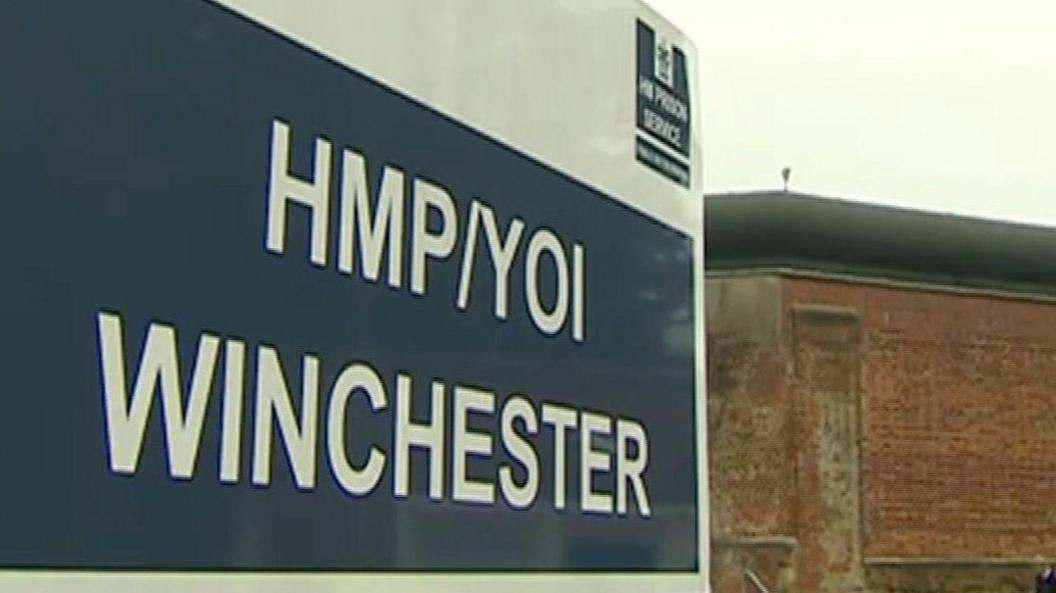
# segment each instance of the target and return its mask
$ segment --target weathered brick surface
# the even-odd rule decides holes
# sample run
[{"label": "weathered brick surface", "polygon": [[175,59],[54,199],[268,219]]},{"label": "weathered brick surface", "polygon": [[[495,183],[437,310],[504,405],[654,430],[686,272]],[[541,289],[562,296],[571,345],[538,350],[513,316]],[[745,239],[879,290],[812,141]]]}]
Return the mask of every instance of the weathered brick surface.
[{"label": "weathered brick surface", "polygon": [[863,586],[859,497],[859,363],[860,321],[856,310],[840,307],[797,304],[789,309],[791,373],[789,377],[791,398],[796,408],[796,533],[799,543],[800,568],[798,580],[803,591],[845,592],[859,590]]},{"label": "weathered brick surface", "polygon": [[863,413],[863,493],[867,556],[1017,557],[1056,553],[1056,407],[1056,304],[805,280],[786,281],[788,302],[830,303],[853,307],[862,314],[861,373]]},{"label": "weathered brick surface", "polygon": [[[1042,302],[770,275],[709,281],[709,448],[712,494],[713,582],[719,593],[752,591],[742,575],[746,568],[758,573],[769,586],[789,591],[872,591],[888,593],[940,593],[1029,590],[1035,565],[1001,559],[1056,556],[1056,304]],[[792,542],[791,546],[761,546],[772,535]],[[792,564],[792,578],[774,567]],[[960,561],[927,563],[930,557]],[[972,558],[995,560],[973,564]]]},{"label": "weathered brick surface", "polygon": [[775,278],[747,278],[708,282],[708,405],[712,551],[712,582],[716,593],[748,593],[745,569],[759,575],[769,587],[780,580],[779,567],[792,550],[780,545],[759,545],[753,538],[793,532],[795,446],[791,419],[792,405],[785,392],[786,367],[781,339],[781,302],[780,281]]},{"label": "weathered brick surface", "polygon": [[784,533],[791,529],[791,504],[787,497],[793,491],[791,464],[795,462],[790,448],[789,407],[783,396],[783,362],[776,353],[752,342],[714,339],[708,343],[714,363],[708,368],[714,393],[709,403],[709,431],[713,465],[722,469],[711,474],[712,503],[714,511],[712,533],[744,535]]},{"label": "weathered brick surface", "polygon": [[866,571],[870,591],[874,593],[1034,593],[1034,578],[1037,573],[1037,566],[1022,564],[1005,566],[999,565],[938,564],[934,565],[894,565],[868,567]]}]

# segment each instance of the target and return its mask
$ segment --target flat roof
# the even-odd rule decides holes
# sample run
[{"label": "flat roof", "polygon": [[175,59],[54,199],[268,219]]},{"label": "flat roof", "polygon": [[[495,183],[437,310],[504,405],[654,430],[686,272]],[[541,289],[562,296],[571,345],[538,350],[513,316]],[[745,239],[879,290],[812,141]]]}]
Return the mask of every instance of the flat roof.
[{"label": "flat roof", "polygon": [[705,196],[706,271],[763,270],[784,269],[1013,292],[1056,295],[1056,228],[1014,223],[861,203],[790,192],[772,191]]}]

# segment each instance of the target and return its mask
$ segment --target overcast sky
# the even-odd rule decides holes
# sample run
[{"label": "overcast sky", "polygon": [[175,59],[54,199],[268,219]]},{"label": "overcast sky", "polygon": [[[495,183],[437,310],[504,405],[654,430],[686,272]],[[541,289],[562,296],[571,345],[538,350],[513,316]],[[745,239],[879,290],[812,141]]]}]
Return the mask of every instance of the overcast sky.
[{"label": "overcast sky", "polygon": [[790,189],[839,197],[1056,225],[1056,0],[888,0],[873,2],[850,0],[646,0],[695,39],[701,58],[705,185],[709,192],[780,187],[780,169],[787,164],[793,171]]}]

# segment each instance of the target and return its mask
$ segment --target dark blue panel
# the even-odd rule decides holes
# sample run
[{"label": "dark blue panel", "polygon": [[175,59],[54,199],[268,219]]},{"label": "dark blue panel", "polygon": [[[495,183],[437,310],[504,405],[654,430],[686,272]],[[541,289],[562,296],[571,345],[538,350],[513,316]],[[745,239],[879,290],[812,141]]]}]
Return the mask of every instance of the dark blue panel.
[{"label": "dark blue panel", "polygon": [[[692,249],[690,239],[547,167],[210,3],[195,0],[75,2],[0,2],[0,35],[8,46],[0,104],[0,169],[5,193],[0,242],[5,281],[0,292],[2,407],[0,418],[0,566],[119,568],[407,570],[696,570],[697,564]],[[307,211],[291,208],[285,256],[264,250],[271,124],[275,117],[291,123],[293,172],[311,174],[312,138],[318,135],[365,153],[374,185],[385,162],[444,185],[454,196],[464,223],[473,196],[492,204],[503,228],[515,214],[533,228],[546,225],[565,241],[586,246],[586,340],[579,344],[566,333],[546,337],[532,325],[524,303],[523,256],[513,264],[510,317],[500,323],[491,314],[491,269],[480,255],[468,311],[455,308],[464,228],[450,260],[429,263],[429,293],[423,297],[402,291],[336,273],[334,256],[322,270],[308,264]],[[413,375],[415,415],[426,413],[429,380],[479,385],[495,391],[499,405],[512,393],[580,408],[639,419],[649,431],[650,462],[646,475],[652,516],[586,515],[579,511],[579,438],[569,441],[568,508],[557,512],[550,503],[552,463],[544,462],[537,502],[527,510],[453,503],[448,478],[442,503],[427,500],[426,455],[413,454],[410,499],[392,497],[392,409],[397,371]],[[221,381],[217,378],[207,410],[195,478],[180,482],[169,477],[160,399],[154,402],[136,475],[120,476],[109,469],[96,317],[103,310],[119,312],[124,320],[127,380],[131,384],[149,323],[163,320],[177,330],[183,385],[187,385],[200,331],[244,338],[252,354],[261,342],[278,347],[291,389],[300,390],[300,355],[311,351],[321,360],[318,481],[310,493],[296,489],[276,433],[271,485],[251,486],[254,356],[247,364],[240,481],[226,486],[217,480]],[[353,456],[374,440],[391,453],[382,482],[371,496],[356,499],[344,494],[327,468],[325,414],[330,386],[343,365],[361,359],[378,370],[390,395],[388,413],[369,417],[362,400],[354,400]],[[509,458],[498,442],[493,458],[470,461],[471,475],[490,478]],[[546,427],[530,440],[542,460],[553,458],[552,432]],[[473,428],[499,433],[496,417],[479,416]]]},{"label": "dark blue panel", "polygon": [[[655,30],[642,21],[638,21],[636,29],[637,57],[637,127],[686,157],[690,155],[690,90],[686,56],[682,50],[674,45],[667,46],[659,43]],[[645,122],[649,112],[665,125],[670,134],[658,132]],[[663,80],[657,71],[665,66],[668,70],[669,80]]]},{"label": "dark blue panel", "polygon": [[641,137],[636,138],[636,160],[681,185],[689,188],[691,172],[688,162],[691,144],[691,114],[690,88],[686,56],[680,48],[661,39],[653,28],[639,20],[636,29],[637,61],[636,92],[636,120],[638,132],[657,141],[676,152],[669,153]]}]

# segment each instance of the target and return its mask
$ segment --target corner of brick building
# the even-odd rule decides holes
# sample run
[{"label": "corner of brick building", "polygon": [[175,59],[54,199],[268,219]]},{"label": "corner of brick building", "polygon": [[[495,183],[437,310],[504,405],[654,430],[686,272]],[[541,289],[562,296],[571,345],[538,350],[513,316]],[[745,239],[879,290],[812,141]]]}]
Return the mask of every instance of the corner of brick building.
[{"label": "corner of brick building", "polygon": [[757,593],[753,578],[770,591],[821,592],[945,593],[995,591],[1030,591],[1040,559],[1056,552],[1056,442],[1053,379],[1056,375],[1056,331],[1056,305],[1046,302],[776,274],[710,275],[707,290],[709,453],[711,494],[712,580],[716,593]]}]

